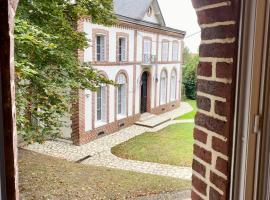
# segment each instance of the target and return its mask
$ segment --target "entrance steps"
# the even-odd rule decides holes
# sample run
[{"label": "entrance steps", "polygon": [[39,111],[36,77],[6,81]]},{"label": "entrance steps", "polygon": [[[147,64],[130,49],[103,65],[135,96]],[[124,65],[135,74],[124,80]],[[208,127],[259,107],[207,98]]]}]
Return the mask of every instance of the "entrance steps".
[{"label": "entrance steps", "polygon": [[154,128],[158,126],[171,120],[171,118],[169,117],[167,117],[155,115],[148,113],[144,113],[141,117],[139,121],[135,122],[135,124],[141,126],[149,128]]}]

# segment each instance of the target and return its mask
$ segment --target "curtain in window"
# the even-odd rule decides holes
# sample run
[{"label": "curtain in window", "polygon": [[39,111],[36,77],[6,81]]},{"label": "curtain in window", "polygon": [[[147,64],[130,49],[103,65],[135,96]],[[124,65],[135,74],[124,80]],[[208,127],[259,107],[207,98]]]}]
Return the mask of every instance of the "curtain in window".
[{"label": "curtain in window", "polygon": [[173,59],[172,57],[173,61],[178,61],[179,47],[179,43],[178,42],[174,42],[173,45],[173,51],[172,49],[173,53]]},{"label": "curtain in window", "polygon": [[163,70],[161,74],[160,85],[160,104],[162,105],[166,103],[167,86],[167,75],[165,71]]},{"label": "curtain in window", "polygon": [[162,45],[162,61],[168,61],[169,49],[169,43],[167,42],[163,42]]},{"label": "curtain in window", "polygon": [[147,63],[150,63],[151,61],[151,44],[152,46],[151,40],[147,39],[144,39],[143,54],[143,61]]},{"label": "curtain in window", "polygon": [[97,61],[105,61],[105,36],[99,35],[96,38],[96,48],[97,52],[96,53]]},{"label": "curtain in window", "polygon": [[97,105],[96,103],[97,109],[96,107],[97,115],[97,121],[99,121],[106,122],[107,120],[107,115],[106,117],[107,109],[107,97],[106,86],[101,86],[97,91]]},{"label": "curtain in window", "polygon": [[119,38],[119,61],[126,61],[126,38]]},{"label": "curtain in window", "polygon": [[124,74],[120,74],[117,79],[118,88],[117,89],[117,96],[118,100],[117,98],[118,105],[117,107],[118,111],[118,115],[126,115],[126,100],[127,96],[126,92],[127,82],[126,78]]},{"label": "curtain in window", "polygon": [[177,90],[177,75],[176,70],[173,70],[171,76],[171,78],[170,87],[171,85],[170,89],[171,95],[170,99],[172,100],[176,100]]}]

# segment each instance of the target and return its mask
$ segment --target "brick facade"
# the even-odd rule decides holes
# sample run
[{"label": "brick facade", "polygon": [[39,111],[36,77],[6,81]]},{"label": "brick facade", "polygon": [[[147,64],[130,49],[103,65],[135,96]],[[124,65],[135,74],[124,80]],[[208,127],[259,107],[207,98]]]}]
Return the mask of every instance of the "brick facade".
[{"label": "brick facade", "polygon": [[202,30],[202,39],[199,51],[200,57],[200,63],[198,66],[198,77],[197,90],[198,96],[197,100],[198,110],[195,120],[194,140],[195,138],[194,151],[192,186],[192,199],[206,199],[217,200],[228,199],[229,195],[231,153],[232,149],[232,132],[234,104],[235,86],[236,72],[237,38],[237,22],[235,18],[236,9],[233,5],[234,1],[214,0],[192,0],[194,8],[196,9],[199,24]]}]

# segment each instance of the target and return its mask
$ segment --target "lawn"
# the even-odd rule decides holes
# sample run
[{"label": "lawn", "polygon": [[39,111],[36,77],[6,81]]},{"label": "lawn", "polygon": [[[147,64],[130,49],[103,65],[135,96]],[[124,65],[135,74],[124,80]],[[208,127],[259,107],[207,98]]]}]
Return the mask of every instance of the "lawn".
[{"label": "lawn", "polygon": [[35,199],[42,200],[49,199],[56,200],[78,199],[82,200],[117,199],[127,199],[154,194],[158,194],[168,192],[182,191],[190,188],[191,186],[190,182],[172,178],[138,173],[120,170],[78,164],[64,160],[58,159],[29,151],[21,150],[19,152],[19,184],[22,200]]},{"label": "lawn", "polygon": [[184,166],[191,167],[192,163],[193,151],[193,132],[194,124],[190,123],[185,124],[178,124],[172,125],[164,129],[154,133],[145,133],[129,140],[113,148],[112,149],[112,153],[117,156],[123,158],[127,159],[145,161],[180,166]]},{"label": "lawn", "polygon": [[192,106],[193,110],[193,111],[190,112],[185,114],[186,115],[183,115],[175,119],[176,120],[183,120],[190,119],[194,119],[196,114],[197,110],[196,100],[187,100],[186,102],[190,104]]}]

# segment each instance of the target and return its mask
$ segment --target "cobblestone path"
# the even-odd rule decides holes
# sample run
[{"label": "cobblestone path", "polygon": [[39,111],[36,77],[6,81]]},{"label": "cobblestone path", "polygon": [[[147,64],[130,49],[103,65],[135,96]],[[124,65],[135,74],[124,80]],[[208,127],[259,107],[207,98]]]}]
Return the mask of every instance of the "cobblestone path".
[{"label": "cobblestone path", "polygon": [[191,180],[192,170],[188,167],[182,167],[146,162],[139,161],[127,160],[114,156],[111,152],[111,148],[128,140],[134,137],[142,134],[146,132],[155,132],[160,130],[170,125],[180,123],[193,123],[195,120],[173,120],[173,119],[191,111],[192,111],[192,107],[188,104],[183,102],[182,101],[181,108],[179,108],[164,114],[162,116],[166,117],[170,116],[171,120],[161,125],[154,128],[149,128],[136,125],[131,126],[113,134],[100,138],[82,146],[75,146],[68,142],[60,140],[48,141],[43,144],[33,144],[24,148],[30,150],[40,153],[72,161],[81,161],[81,163],[90,165],[101,166],[126,170],[157,175],[166,176],[188,180]]}]

